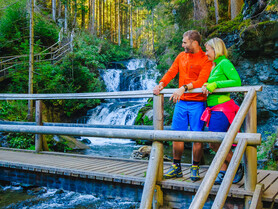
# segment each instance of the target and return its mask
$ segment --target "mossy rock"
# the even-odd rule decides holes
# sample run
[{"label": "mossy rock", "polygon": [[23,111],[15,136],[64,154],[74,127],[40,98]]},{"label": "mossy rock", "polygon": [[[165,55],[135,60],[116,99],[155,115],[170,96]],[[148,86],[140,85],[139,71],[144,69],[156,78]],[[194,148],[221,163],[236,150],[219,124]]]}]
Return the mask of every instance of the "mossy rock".
[{"label": "mossy rock", "polygon": [[262,22],[252,25],[251,25],[241,32],[240,37],[240,41],[239,46],[240,50],[244,51],[246,55],[250,56],[251,55],[256,55],[254,56],[263,55],[274,55],[276,50],[278,50],[276,45],[278,41],[278,22],[276,21],[265,21],[267,22]]},{"label": "mossy rock", "polygon": [[66,143],[68,147],[75,150],[88,149],[89,149],[89,147],[83,143],[79,141],[73,137],[71,136],[60,135],[58,136],[61,141]]}]

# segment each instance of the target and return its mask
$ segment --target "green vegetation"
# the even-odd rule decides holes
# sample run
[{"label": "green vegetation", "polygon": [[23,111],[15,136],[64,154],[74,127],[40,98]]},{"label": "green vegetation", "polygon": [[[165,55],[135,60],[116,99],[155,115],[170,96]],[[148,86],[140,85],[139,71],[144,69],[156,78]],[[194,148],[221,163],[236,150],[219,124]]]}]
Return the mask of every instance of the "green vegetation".
[{"label": "green vegetation", "polygon": [[262,141],[262,144],[257,148],[258,152],[258,160],[266,160],[266,162],[264,164],[264,169],[269,170],[278,170],[277,162],[276,159],[278,159],[278,155],[277,150],[275,154],[274,149],[274,145],[277,139],[277,133],[275,133],[265,132],[266,135],[268,135],[266,140]]}]

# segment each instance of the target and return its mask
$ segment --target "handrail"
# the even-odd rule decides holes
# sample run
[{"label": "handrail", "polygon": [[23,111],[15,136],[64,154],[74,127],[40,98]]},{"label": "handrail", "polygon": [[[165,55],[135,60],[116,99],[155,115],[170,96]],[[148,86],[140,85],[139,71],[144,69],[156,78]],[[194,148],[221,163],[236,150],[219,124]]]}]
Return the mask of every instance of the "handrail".
[{"label": "handrail", "polygon": [[[189,131],[184,134],[184,131],[146,130],[134,130],[124,129],[102,128],[73,127],[42,126],[26,125],[14,125],[0,124],[0,132],[17,132],[39,134],[54,134],[61,135],[84,136],[104,137],[109,138],[138,139],[154,141],[173,141],[196,142],[206,142],[221,143],[224,137],[225,137],[225,133],[221,132],[199,132]],[[261,143],[261,134],[247,133],[249,134],[242,133],[238,133],[233,143],[238,143],[242,139],[247,141],[251,145],[257,145]]]},{"label": "handrail", "polygon": [[250,207],[252,209],[261,209],[263,208],[262,199],[262,195],[264,188],[264,184],[257,184],[255,190],[252,200]]},{"label": "handrail", "polygon": [[200,186],[190,206],[190,209],[198,209],[203,207],[209,194],[209,192],[214,184],[216,178],[218,173],[219,173],[221,167],[224,162],[229,151],[232,145],[234,139],[238,131],[244,120],[256,94],[256,93],[255,89],[251,88],[248,92],[241,105],[239,110],[234,119],[228,131],[225,136],[225,137],[218,150]]},{"label": "handrail", "polygon": [[[254,181],[256,184],[256,178],[255,180],[249,171],[256,171],[255,165],[249,157],[255,157],[254,148],[261,143],[261,135],[252,132],[256,132],[256,111],[256,91],[261,91],[263,86],[244,86],[230,88],[216,89],[214,93],[221,92],[242,92],[247,93],[236,116],[227,133],[219,132],[193,132],[187,131],[185,135],[183,131],[142,130],[113,129],[74,127],[57,127],[26,125],[0,125],[0,131],[7,132],[20,132],[25,133],[48,134],[88,136],[105,137],[109,138],[142,139],[154,141],[152,148],[151,158],[148,165],[148,170],[143,191],[142,200],[140,207],[141,209],[150,208],[154,195],[154,208],[158,208],[162,203],[162,192],[159,185],[155,185],[157,181],[161,181],[163,173],[163,167],[161,159],[163,154],[163,146],[161,141],[207,142],[219,143],[223,142],[215,156],[189,208],[199,209],[203,207],[220,169],[231,147],[232,143],[239,143],[233,156],[229,167],[226,173],[224,180],[216,197],[214,204],[215,208],[219,208],[223,205],[230,187],[244,150],[245,150],[245,161],[249,160],[245,169],[249,180],[245,180],[247,190],[253,191]],[[163,129],[163,100],[164,96],[169,96],[177,89],[164,89],[159,96],[154,96],[151,90],[116,92],[78,93],[54,94],[0,94],[0,100],[37,100],[38,104],[43,99],[88,99],[95,98],[99,99],[120,98],[139,98],[154,97],[154,110],[158,109],[154,116],[154,129]],[[247,114],[247,131],[252,133],[237,133]],[[185,93],[198,93],[202,92],[200,88]],[[36,148],[36,153],[41,150]]]},{"label": "handrail", "polygon": [[243,139],[241,139],[238,144],[231,160],[229,164],[229,166],[224,177],[223,181],[220,186],[216,196],[213,203],[212,208],[217,209],[222,209],[225,203],[229,190],[231,186],[236,173],[236,172],[241,160],[247,146],[247,141]]},{"label": "handrail", "polygon": [[[87,93],[74,93],[52,94],[10,94],[8,93],[4,94],[0,94],[0,100],[37,100],[44,99],[42,100],[57,99],[94,99],[92,98],[99,99],[103,99],[126,98],[148,98],[153,97],[153,93],[152,90],[140,90],[136,91],[132,91],[134,92],[129,91],[109,92]],[[215,89],[214,93],[233,92],[247,92],[251,89],[254,89],[256,91],[262,91],[262,86],[244,86],[240,87],[236,87],[226,88]],[[167,94],[173,93],[176,89],[165,89],[161,91],[161,95],[162,94],[166,93]],[[189,91],[185,93],[200,93],[202,92],[201,88],[197,88]]]}]

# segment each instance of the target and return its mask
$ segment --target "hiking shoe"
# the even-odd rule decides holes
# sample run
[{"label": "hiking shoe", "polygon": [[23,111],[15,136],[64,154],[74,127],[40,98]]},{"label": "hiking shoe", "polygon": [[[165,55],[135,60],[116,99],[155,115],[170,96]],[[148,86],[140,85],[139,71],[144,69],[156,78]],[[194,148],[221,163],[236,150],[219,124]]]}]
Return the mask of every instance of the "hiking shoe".
[{"label": "hiking shoe", "polygon": [[197,165],[192,165],[190,169],[190,178],[192,181],[196,181],[200,180],[199,171],[199,166]]},{"label": "hiking shoe", "polygon": [[167,179],[172,178],[178,177],[178,178],[183,176],[180,165],[179,168],[176,164],[172,164],[172,165],[168,171],[162,176]]},{"label": "hiking shoe", "polygon": [[240,162],[240,164],[237,171],[233,181],[233,184],[240,182],[242,180],[244,173],[244,169],[242,164]]},{"label": "hiking shoe", "polygon": [[220,185],[222,182],[224,178],[226,171],[220,171],[218,174],[218,175],[214,183],[216,185]]}]

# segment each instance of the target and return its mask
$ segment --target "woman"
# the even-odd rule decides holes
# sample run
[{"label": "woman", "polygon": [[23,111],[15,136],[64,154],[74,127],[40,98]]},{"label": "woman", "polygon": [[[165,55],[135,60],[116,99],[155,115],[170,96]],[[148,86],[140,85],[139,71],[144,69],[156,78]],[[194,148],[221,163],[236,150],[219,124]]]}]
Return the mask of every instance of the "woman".
[{"label": "woman", "polygon": [[[208,108],[204,112],[200,120],[207,121],[208,130],[214,132],[226,132],[233,120],[239,108],[231,98],[229,93],[219,93],[211,94],[216,88],[220,88],[240,86],[241,82],[240,78],[235,68],[231,62],[227,58],[228,53],[226,47],[224,43],[220,38],[214,38],[205,43],[206,50],[206,54],[209,60],[213,61],[212,69],[207,83],[204,84],[202,88],[203,94],[207,94],[207,102]],[[230,150],[226,159],[222,166],[218,175],[216,179],[215,184],[220,184],[223,180],[226,171],[233,154],[231,150]],[[243,169],[241,164],[232,183],[237,183],[242,179],[243,175]],[[220,145],[219,143],[211,143],[210,146],[216,153]]]}]

